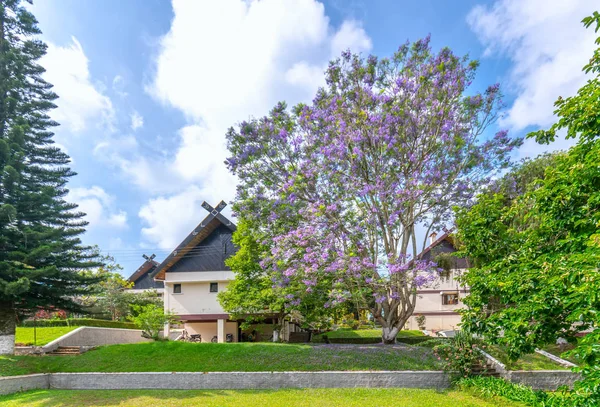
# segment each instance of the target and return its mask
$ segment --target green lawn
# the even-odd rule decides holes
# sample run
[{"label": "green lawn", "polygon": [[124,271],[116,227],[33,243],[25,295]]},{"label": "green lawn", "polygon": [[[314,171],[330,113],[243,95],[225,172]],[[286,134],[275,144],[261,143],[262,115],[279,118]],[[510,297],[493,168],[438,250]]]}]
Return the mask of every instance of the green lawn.
[{"label": "green lawn", "polygon": [[511,361],[504,350],[497,346],[490,346],[486,351],[501,362],[506,365],[507,369],[512,370],[525,370],[529,371],[534,370],[569,370],[569,369],[540,354],[536,353],[524,355],[516,361]]},{"label": "green lawn", "polygon": [[[382,335],[381,329],[360,329],[356,330],[348,329],[339,329],[325,334],[330,338],[376,338],[380,339]],[[398,333],[398,338],[409,337],[424,336],[423,332],[416,330],[403,330]]]},{"label": "green lawn", "polygon": [[433,390],[408,389],[287,389],[285,390],[252,390],[236,391],[224,390],[202,391],[164,390],[82,391],[54,390],[40,390],[0,397],[0,404],[4,407],[19,407],[118,406],[123,407],[172,406],[177,407],[196,406],[217,407],[215,406],[246,407],[250,406],[277,407],[310,406],[315,407],[367,407],[392,406],[415,407],[494,407],[499,406],[516,407],[525,405],[502,399],[483,399],[471,393],[459,391],[438,392]]},{"label": "green lawn", "polygon": [[56,372],[123,372],[178,371],[182,372],[211,371],[320,371],[343,370],[441,370],[437,360],[433,355],[431,349],[421,347],[374,345],[318,345],[261,343],[197,344],[170,341],[106,346],[95,349],[78,356],[61,357],[53,356],[22,356],[0,357],[0,376],[7,376],[33,373]]},{"label": "green lawn", "polygon": [[[36,328],[36,334],[37,336],[35,344],[39,346],[47,344],[52,341],[73,330],[79,328],[76,326],[72,327],[40,327]],[[25,345],[34,345],[34,328],[18,327],[16,329],[16,334],[15,343]]]}]

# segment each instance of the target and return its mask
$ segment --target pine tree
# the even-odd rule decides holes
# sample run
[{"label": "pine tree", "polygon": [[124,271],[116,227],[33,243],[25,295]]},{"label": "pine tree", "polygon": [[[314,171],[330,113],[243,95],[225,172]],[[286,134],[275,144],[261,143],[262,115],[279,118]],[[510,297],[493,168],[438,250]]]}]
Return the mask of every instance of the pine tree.
[{"label": "pine tree", "polygon": [[54,145],[52,128],[59,124],[50,119],[48,112],[57,106],[53,103],[57,97],[50,84],[43,79],[44,68],[37,63],[46,52],[47,46],[37,38],[40,33],[35,17],[23,7],[21,0],[0,0],[0,354],[13,353],[16,315],[41,307],[53,306],[61,309],[78,310],[74,297],[86,292],[91,282],[80,270],[96,266],[95,256],[92,250],[82,245],[79,237],[85,230],[86,223],[76,205],[65,201],[67,180],[76,174],[68,168],[69,156]]}]

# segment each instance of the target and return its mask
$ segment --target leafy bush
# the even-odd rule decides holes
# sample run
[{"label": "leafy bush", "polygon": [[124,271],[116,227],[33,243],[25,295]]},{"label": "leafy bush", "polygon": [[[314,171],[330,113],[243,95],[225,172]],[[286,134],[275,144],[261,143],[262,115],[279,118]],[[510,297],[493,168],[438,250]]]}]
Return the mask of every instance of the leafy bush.
[{"label": "leafy bush", "polygon": [[396,342],[413,345],[418,345],[422,343],[427,342],[431,340],[431,338],[427,336],[402,336],[399,334],[396,339],[398,341]]},{"label": "leafy bush", "polygon": [[425,330],[426,328],[426,319],[425,315],[419,315],[415,317],[415,321],[416,321],[418,326],[420,330]]},{"label": "leafy bush", "polygon": [[34,321],[35,320],[26,320],[22,322],[20,326],[27,327],[53,327],[76,326],[103,327],[112,328],[133,329],[137,329],[134,323],[126,322],[83,318],[73,318],[64,320],[56,319],[42,319]]},{"label": "leafy bush", "polygon": [[596,406],[597,404],[576,397],[568,392],[546,393],[521,384],[516,384],[500,378],[488,377],[479,377],[462,379],[456,383],[461,390],[467,390],[474,391],[478,396],[490,397],[499,396],[514,401],[520,402],[528,406],[535,407],[587,407]]},{"label": "leafy bush", "polygon": [[59,309],[54,310],[52,309],[40,309],[42,310],[38,310],[35,314],[35,318],[38,319],[67,319],[67,315],[66,311]]},{"label": "leafy bush", "polygon": [[444,371],[449,372],[452,376],[465,377],[472,376],[473,366],[485,366],[485,356],[478,351],[477,347],[485,348],[485,345],[479,344],[480,341],[474,338],[471,334],[461,330],[457,331],[456,335],[445,342],[434,347],[434,353],[442,363]]},{"label": "leafy bush", "polygon": [[382,342],[381,337],[377,338],[377,337],[332,337],[328,335],[323,335],[325,339],[326,342],[334,344],[377,344]]},{"label": "leafy bush", "polygon": [[154,304],[149,304],[144,306],[136,305],[133,306],[135,314],[129,318],[142,330],[142,336],[148,338],[156,340],[160,340],[160,332],[163,328],[165,324],[174,322],[175,318],[174,315],[169,312],[165,313],[163,307],[160,307]]},{"label": "leafy bush", "polygon": [[433,338],[433,339],[426,337],[426,340],[423,341],[415,345],[422,347],[433,348],[439,345],[443,345],[446,344],[449,339],[450,338]]}]

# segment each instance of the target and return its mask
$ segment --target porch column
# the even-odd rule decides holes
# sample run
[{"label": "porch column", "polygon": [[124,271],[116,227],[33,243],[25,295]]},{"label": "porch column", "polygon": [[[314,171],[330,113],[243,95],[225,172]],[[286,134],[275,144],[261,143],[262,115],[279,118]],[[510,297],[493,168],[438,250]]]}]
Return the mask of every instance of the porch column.
[{"label": "porch column", "polygon": [[226,320],[224,319],[218,319],[217,322],[217,335],[218,343],[224,343],[225,341],[225,324]]},{"label": "porch column", "polygon": [[[164,283],[163,294],[163,303],[164,311],[165,313],[169,311],[169,286],[167,282]],[[163,338],[168,339],[170,338],[170,323],[167,322],[164,326],[163,331]]]}]

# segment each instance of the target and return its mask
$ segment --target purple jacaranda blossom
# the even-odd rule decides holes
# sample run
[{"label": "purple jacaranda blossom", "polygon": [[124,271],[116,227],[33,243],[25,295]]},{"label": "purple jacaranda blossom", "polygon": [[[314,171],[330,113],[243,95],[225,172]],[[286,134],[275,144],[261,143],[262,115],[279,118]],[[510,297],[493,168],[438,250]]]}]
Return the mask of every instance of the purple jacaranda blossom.
[{"label": "purple jacaranda blossom", "polygon": [[325,75],[325,86],[318,90],[311,103],[288,109],[284,102],[277,104],[266,117],[246,121],[226,133],[230,155],[225,164],[239,181],[234,209],[271,240],[267,243],[269,256],[260,262],[262,269],[277,276],[272,284],[282,287],[302,287],[292,301],[314,300],[318,292],[323,294],[323,307],[333,307],[350,300],[365,304],[380,323],[402,326],[414,301],[409,293],[434,281],[439,274],[437,264],[419,256],[426,242],[417,241],[417,230],[422,227],[440,230],[452,222],[452,206],[468,205],[476,192],[490,183],[490,179],[508,165],[512,150],[522,142],[501,131],[488,138],[484,132],[497,118],[500,106],[500,90],[497,83],[480,92],[468,88],[474,81],[477,64],[455,55],[450,49],[432,50],[429,36],[413,44],[405,43],[390,58],[362,57],[347,50],[328,65]]}]

